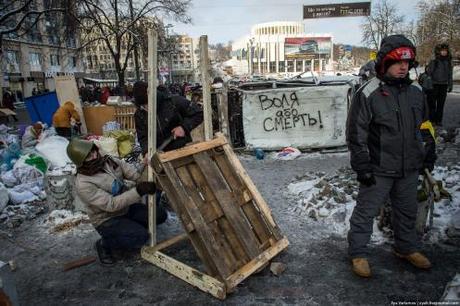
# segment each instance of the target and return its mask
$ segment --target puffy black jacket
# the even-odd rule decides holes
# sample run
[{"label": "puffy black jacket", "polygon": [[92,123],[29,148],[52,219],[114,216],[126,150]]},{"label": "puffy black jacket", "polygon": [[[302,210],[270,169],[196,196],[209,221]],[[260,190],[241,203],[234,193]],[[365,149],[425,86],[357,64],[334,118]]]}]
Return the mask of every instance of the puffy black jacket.
[{"label": "puffy black jacket", "polygon": [[[171,135],[171,130],[178,126],[182,126],[185,132],[185,137],[177,138],[164,148],[164,151],[169,151],[183,147],[187,143],[192,141],[190,134],[191,131],[203,121],[203,112],[200,106],[192,103],[182,96],[173,96],[169,97],[162,95],[157,95],[157,147],[160,147]],[[134,115],[137,135],[143,154],[148,153],[148,112],[139,106]]]},{"label": "puffy black jacket", "polygon": [[351,155],[351,166],[356,172],[361,173],[371,172],[381,176],[402,177],[408,171],[421,170],[425,157],[425,152],[420,127],[427,116],[427,108],[425,102],[425,97],[419,85],[406,83],[398,86],[389,84],[378,78],[374,78],[360,88],[354,96],[347,120],[347,142]]},{"label": "puffy black jacket", "polygon": [[441,45],[437,45],[435,48],[435,59],[431,60],[427,67],[427,74],[431,77],[433,84],[442,85],[448,85],[451,89],[453,82],[453,68],[451,58],[450,51],[448,51],[448,55],[443,57],[440,53],[441,49]]}]

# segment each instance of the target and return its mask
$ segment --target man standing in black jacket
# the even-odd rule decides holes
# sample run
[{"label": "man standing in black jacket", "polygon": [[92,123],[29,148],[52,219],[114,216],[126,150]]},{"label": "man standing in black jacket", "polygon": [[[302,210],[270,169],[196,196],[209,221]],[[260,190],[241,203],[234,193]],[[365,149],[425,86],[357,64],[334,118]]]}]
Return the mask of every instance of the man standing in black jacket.
[{"label": "man standing in black jacket", "polygon": [[451,92],[453,87],[453,70],[449,48],[447,44],[443,43],[436,46],[434,51],[435,55],[435,59],[431,60],[426,70],[428,75],[430,76],[433,84],[433,89],[428,96],[428,102],[430,110],[430,120],[438,126],[442,126],[443,110],[447,94],[447,92]]},{"label": "man standing in black jacket", "polygon": [[367,246],[372,232],[374,219],[379,213],[380,208],[389,197],[392,203],[394,236],[395,241],[394,250],[395,255],[405,259],[418,268],[427,269],[431,267],[430,261],[418,251],[419,247],[415,226],[417,210],[417,183],[419,170],[425,167],[432,169],[432,165],[425,165],[424,161],[433,159],[426,159],[420,127],[427,115],[424,95],[420,87],[409,79],[408,71],[414,64],[416,50],[413,44],[403,35],[392,35],[383,39],[376,60],[376,70],[377,76],[362,86],[354,96],[347,121],[347,141],[351,158],[351,166],[356,171],[360,187],[356,203],[350,222],[350,229],[348,234],[349,252],[353,266],[353,272],[362,277],[370,277],[371,273],[367,257],[368,253]]},{"label": "man standing in black jacket", "polygon": [[[180,148],[192,141],[190,132],[203,121],[203,112],[200,106],[196,104],[192,104],[189,100],[181,96],[170,96],[164,91],[157,90],[157,147],[159,147],[172,136],[171,142],[162,151],[168,151]],[[148,152],[148,134],[147,125],[148,119],[147,100],[147,83],[140,81],[134,84],[133,93],[137,109],[134,115],[136,128],[137,137],[141,147],[143,156]]]}]

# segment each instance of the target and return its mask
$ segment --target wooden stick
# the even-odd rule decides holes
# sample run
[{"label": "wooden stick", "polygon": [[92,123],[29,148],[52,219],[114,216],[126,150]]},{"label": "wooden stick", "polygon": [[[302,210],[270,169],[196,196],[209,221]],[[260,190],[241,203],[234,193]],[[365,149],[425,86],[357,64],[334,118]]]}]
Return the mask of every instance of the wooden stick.
[{"label": "wooden stick", "polygon": [[218,280],[170,257],[158,251],[153,253],[149,248],[144,247],[141,252],[143,258],[164,270],[203,291],[208,293],[221,300],[225,299],[226,295],[225,285]]},{"label": "wooden stick", "polygon": [[220,96],[218,100],[219,104],[218,105],[218,113],[219,121],[220,127],[219,125],[220,130],[226,138],[229,138],[229,131],[228,110],[228,84],[224,82]]},{"label": "wooden stick", "polygon": [[203,97],[204,126],[204,131],[205,141],[211,140],[213,136],[212,118],[211,97],[210,87],[209,80],[209,68],[208,45],[207,36],[203,34],[200,38],[200,67],[202,87]]},{"label": "wooden stick", "polygon": [[[148,32],[148,63],[149,67],[148,90],[148,151],[149,161],[156,151],[156,119],[157,115],[156,102],[157,96],[156,98],[157,79],[156,75],[157,67],[157,43],[158,37],[156,32],[151,28]],[[148,208],[149,216],[148,214],[150,239],[150,246],[155,246],[156,242],[156,195],[154,194],[148,196]],[[152,167],[149,164],[148,169],[148,182],[154,182]]]},{"label": "wooden stick", "polygon": [[71,261],[64,264],[63,271],[68,271],[72,269],[77,268],[82,266],[87,265],[96,261],[96,257],[94,256],[87,256],[89,257],[84,257],[77,260]]}]

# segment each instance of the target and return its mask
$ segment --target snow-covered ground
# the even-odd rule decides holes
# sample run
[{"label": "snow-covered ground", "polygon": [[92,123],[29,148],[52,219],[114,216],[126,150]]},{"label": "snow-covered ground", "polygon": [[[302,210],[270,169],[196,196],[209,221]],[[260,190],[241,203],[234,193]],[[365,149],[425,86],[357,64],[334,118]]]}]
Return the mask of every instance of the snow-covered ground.
[{"label": "snow-covered ground", "polygon": [[[317,172],[308,172],[287,186],[287,192],[296,199],[291,209],[308,223],[316,223],[320,225],[316,234],[328,238],[332,233],[345,238],[349,228],[349,221],[355,204],[358,188],[353,171],[348,168],[341,168],[331,173]],[[460,163],[452,167],[436,167],[433,173],[435,178],[441,181],[453,198],[444,198],[435,204],[433,228],[427,233],[424,240],[434,243],[446,238],[446,231],[449,226],[455,226],[453,217],[460,213]],[[373,234],[371,238],[371,244],[382,244],[390,239],[389,235],[379,230],[375,220]]]}]

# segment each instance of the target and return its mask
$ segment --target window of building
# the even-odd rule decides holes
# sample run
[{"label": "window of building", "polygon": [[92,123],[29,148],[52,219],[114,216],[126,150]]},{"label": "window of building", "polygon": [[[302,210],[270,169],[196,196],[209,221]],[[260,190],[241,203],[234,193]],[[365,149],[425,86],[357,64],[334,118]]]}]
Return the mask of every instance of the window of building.
[{"label": "window of building", "polygon": [[288,60],[287,63],[287,72],[294,72],[294,61],[290,60]]},{"label": "window of building", "polygon": [[271,61],[270,64],[270,72],[276,72],[276,63],[275,61]]},{"label": "window of building", "polygon": [[50,54],[50,62],[51,66],[59,66],[60,64],[59,59],[59,55],[55,54]]},{"label": "window of building", "polygon": [[278,66],[279,64],[279,72],[284,72],[285,70],[285,61],[279,61]]},{"label": "window of building", "polygon": [[73,57],[70,57],[70,61],[71,65],[72,68],[76,68],[77,66],[77,58],[75,56],[71,56]]},{"label": "window of building", "polygon": [[303,65],[302,60],[297,60],[296,65],[296,71],[299,72],[303,72]]},{"label": "window of building", "polygon": [[19,67],[19,52],[9,50],[5,52],[6,71],[10,73],[15,73],[20,72]]},{"label": "window of building", "polygon": [[31,66],[31,70],[34,71],[41,70],[41,55],[40,53],[32,52],[30,53],[29,54],[29,62]]}]

